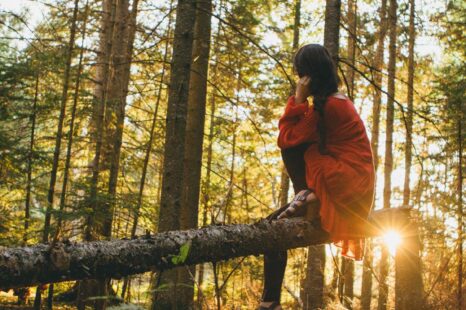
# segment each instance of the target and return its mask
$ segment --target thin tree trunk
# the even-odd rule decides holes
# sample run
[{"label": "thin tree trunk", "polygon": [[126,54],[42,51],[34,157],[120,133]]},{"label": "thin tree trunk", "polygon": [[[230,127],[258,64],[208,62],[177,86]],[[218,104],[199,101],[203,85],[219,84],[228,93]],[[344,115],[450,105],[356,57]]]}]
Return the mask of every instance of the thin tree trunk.
[{"label": "thin tree trunk", "polygon": [[349,28],[348,35],[348,45],[347,50],[348,56],[348,60],[351,65],[348,69],[347,74],[348,88],[348,95],[351,100],[354,101],[355,81],[355,70],[352,68],[355,66],[356,50],[357,26],[357,0],[348,0],[347,15],[347,19]]},{"label": "thin tree trunk", "polygon": [[325,20],[324,37],[324,45],[328,50],[330,54],[334,60],[336,65],[338,63],[339,49],[339,34],[340,22],[341,4],[341,0],[326,0]]},{"label": "thin tree trunk", "polygon": [[[179,0],[177,7],[173,54],[171,69],[166,128],[162,189],[158,227],[159,232],[178,229],[180,225],[179,220],[183,197],[185,145],[187,114],[187,105],[189,90],[193,43],[193,30],[195,22],[196,7],[196,0]],[[153,309],[177,308],[177,270],[168,270],[157,276],[157,284],[164,285],[169,285],[169,289],[162,292],[155,287],[152,304]],[[179,305],[181,310],[183,305]]]},{"label": "thin tree trunk", "polygon": [[[208,71],[210,48],[212,0],[206,0],[197,3],[196,18],[194,32],[194,38],[192,56],[194,60],[191,71],[189,90],[188,109],[186,129],[185,152],[184,183],[184,200],[180,212],[180,229],[198,228],[199,201],[204,134],[206,106],[207,84]],[[196,266],[188,268],[178,268],[178,281],[181,286],[178,293],[178,301],[185,307],[193,307],[194,301],[194,293]]]},{"label": "thin tree trunk", "polygon": [[63,132],[63,124],[65,116],[69,85],[71,64],[73,49],[74,49],[76,29],[76,24],[79,0],[75,0],[72,20],[70,30],[70,37],[66,57],[64,79],[61,100],[61,104],[56,136],[54,153],[50,180],[47,198],[47,209],[46,211],[44,228],[42,240],[45,244],[48,240],[50,232],[51,214],[53,207],[54,194],[58,168],[60,151]]},{"label": "thin tree trunk", "polygon": [[421,263],[420,255],[421,245],[417,223],[413,223],[405,222],[403,228],[402,235],[402,239],[396,250],[395,261],[395,309],[400,310],[425,309],[421,269],[420,267]]},{"label": "thin tree trunk", "polygon": [[[89,193],[89,204],[92,211],[87,214],[85,222],[84,240],[89,241],[94,240],[98,237],[96,233],[98,230],[102,231],[101,227],[97,228],[96,225],[99,221],[100,216],[99,209],[100,204],[98,195],[99,189],[99,178],[101,166],[102,145],[104,140],[104,123],[106,106],[110,76],[110,65],[113,46],[113,35],[115,24],[115,17],[117,6],[116,0],[102,0],[102,15],[99,42],[99,52],[97,56],[97,62],[93,101],[93,110],[91,122],[92,138],[94,146],[94,157],[90,165],[92,170]],[[98,281],[92,280],[84,280],[79,282],[78,289],[77,306],[78,310],[84,310],[86,306],[87,298],[91,296],[106,296],[106,286],[100,285]],[[94,308],[101,309],[107,305],[105,299],[98,299],[93,304]]]},{"label": "thin tree trunk", "polygon": [[25,210],[24,227],[23,244],[27,246],[28,239],[28,235],[30,216],[31,191],[32,189],[32,168],[34,145],[35,139],[36,119],[37,103],[38,99],[39,81],[39,74],[36,75],[34,97],[33,102],[32,113],[30,117],[31,123],[31,133],[29,146],[29,150],[27,160],[27,183],[26,187]]},{"label": "thin tree trunk", "polygon": [[382,72],[384,61],[384,45],[387,29],[386,10],[387,0],[382,0],[379,14],[380,26],[377,37],[378,41],[373,65],[374,69],[374,83],[378,86],[374,90],[371,135],[371,146],[373,153],[375,169],[377,170],[379,162],[378,150],[379,142],[380,120],[380,114],[382,94],[380,89],[382,85]]},{"label": "thin tree trunk", "polygon": [[[396,274],[395,279],[395,307],[397,310],[424,309],[423,298],[423,290],[420,253],[421,247],[419,237],[419,233],[417,225],[413,222],[406,231],[403,231],[403,240],[397,250],[395,261]],[[405,173],[403,197],[403,206],[409,206],[410,198],[410,175],[412,156],[412,138],[413,116],[413,98],[414,76],[414,57],[415,29],[414,25],[415,19],[415,0],[410,0],[409,36],[408,45],[408,93],[407,98],[408,108],[405,151]]]},{"label": "thin tree trunk", "polygon": [[[126,100],[130,75],[134,37],[135,37],[138,0],[133,0],[131,13],[129,10],[129,0],[122,0],[117,3],[115,22],[115,30],[113,36],[113,44],[114,48],[112,64],[112,70],[111,81],[108,92],[106,118],[115,119],[115,125],[111,124],[106,124],[106,128],[107,133],[105,143],[109,145],[104,150],[103,164],[106,165],[110,164],[108,187],[109,200],[102,204],[102,229],[99,233],[106,239],[110,239],[112,234],[112,226],[114,215],[116,200],[116,195],[120,162],[120,158],[124,126]],[[100,290],[104,296],[108,296],[109,279],[103,279],[99,281]],[[111,151],[110,155],[106,152]]]},{"label": "thin tree trunk", "polygon": [[[348,0],[347,7],[347,18],[349,27],[347,52],[348,54],[348,60],[351,65],[348,69],[347,73],[348,89],[348,96],[353,102],[355,98],[355,69],[354,71],[356,52],[357,24],[357,0]],[[353,293],[354,281],[354,262],[352,259],[342,258],[342,264],[344,261],[344,269],[342,268],[344,275],[343,283],[344,289],[342,293],[344,306],[352,310],[353,299],[354,291]]]},{"label": "thin tree trunk", "polygon": [[[296,52],[299,46],[299,41],[301,13],[301,0],[295,0],[294,17],[293,33],[292,54]],[[290,183],[290,179],[284,165],[282,165],[281,171],[280,192],[280,196],[279,207],[285,206],[288,202],[288,196]],[[295,88],[293,84],[290,89],[290,95],[293,95],[295,92]]]},{"label": "thin tree trunk", "polygon": [[345,258],[342,259],[345,260],[344,279],[344,289],[343,302],[344,306],[348,309],[352,309],[353,308],[354,286],[354,260]]},{"label": "thin tree trunk", "polygon": [[[390,202],[392,190],[391,187],[391,176],[393,169],[393,133],[394,113],[396,61],[396,45],[397,33],[396,29],[397,23],[397,0],[390,0],[389,15],[389,49],[388,72],[388,84],[387,91],[388,95],[387,102],[386,125],[385,157],[384,168],[384,183],[383,208],[386,209],[390,208]],[[383,244],[380,265],[380,276],[378,310],[384,310],[387,308],[388,292],[387,278],[389,270],[389,259],[387,246]]]},{"label": "thin tree trunk", "polygon": [[[381,71],[383,68],[384,43],[387,29],[386,10],[387,0],[382,0],[382,1],[379,13],[380,26],[377,37],[378,39],[373,65],[374,69],[373,78],[376,85],[381,88],[382,84],[382,75]],[[371,240],[367,240],[366,249],[363,264],[363,271],[361,289],[361,310],[370,310],[372,298],[372,263],[373,259],[372,250],[373,245]],[[378,87],[374,91],[372,115],[371,142],[371,146],[373,154],[375,170],[378,171],[379,161],[379,157],[378,153],[379,143],[380,116],[382,92]]]},{"label": "thin tree trunk", "polygon": [[412,138],[413,116],[413,108],[414,74],[414,55],[415,33],[414,23],[415,13],[415,0],[410,0],[409,34],[408,47],[408,78],[407,101],[407,105],[406,130],[405,159],[405,172],[403,196],[403,205],[408,206],[410,202],[410,177],[412,161]]},{"label": "thin tree trunk", "polygon": [[[215,124],[215,112],[216,108],[215,101],[215,91],[214,89],[210,99],[210,113],[209,130],[207,152],[206,175],[203,191],[202,199],[203,206],[202,225],[203,227],[207,225],[208,212],[209,210],[212,212],[210,204],[210,191],[211,173],[213,144]],[[202,288],[204,277],[204,271],[205,265],[201,264],[199,267],[199,271],[198,282],[199,288]],[[202,297],[201,290],[198,290],[197,300],[198,302],[198,306],[202,308]],[[214,63],[212,70],[213,74],[212,75],[215,80],[216,75],[217,67]],[[217,38],[220,31],[220,24],[217,34]],[[211,213],[211,223],[213,219],[213,217]]]},{"label": "thin tree trunk", "polygon": [[[457,274],[458,278],[457,291],[457,301],[458,309],[463,309],[463,266],[463,200],[463,145],[464,141],[462,124],[463,120],[463,115],[459,109],[457,123],[458,139],[458,195],[457,222],[458,220],[457,229],[458,238],[457,241],[457,253],[458,267]],[[461,103],[458,103],[459,108]]]},{"label": "thin tree trunk", "polygon": [[[308,249],[308,259],[306,273],[306,277],[304,281],[303,290],[305,293],[305,298],[302,298],[304,306],[304,309],[309,309],[324,308],[323,291],[325,284],[325,245],[320,245],[318,246],[310,246]],[[337,66],[339,51],[339,38],[340,16],[341,4],[340,0],[326,0],[324,39],[324,45],[328,50]]]},{"label": "thin tree trunk", "polygon": [[[82,64],[84,52],[84,48],[82,48],[80,52],[77,75],[75,83],[75,89],[74,93],[72,109],[70,118],[70,122],[68,136],[68,141],[67,150],[63,175],[62,190],[60,196],[59,213],[58,211],[56,230],[54,234],[53,241],[52,243],[54,243],[58,240],[62,227],[64,207],[65,207],[66,194],[68,181],[69,171],[71,159],[71,151],[73,142],[74,126],[75,119],[78,99],[79,97],[80,80],[82,72]],[[84,46],[85,34],[87,24],[88,8],[88,4],[86,1],[84,20],[83,26],[82,43],[81,45]],[[52,308],[54,286],[50,283],[48,294],[48,303]]]},{"label": "thin tree trunk", "polygon": [[[42,238],[42,242],[48,242],[51,226],[51,221],[54,199],[56,181],[57,177],[60,153],[63,131],[63,123],[65,118],[68,93],[70,76],[71,64],[75,42],[77,18],[79,7],[79,0],[75,0],[74,4],[73,15],[70,28],[70,36],[68,44],[68,48],[66,54],[65,67],[62,90],[60,111],[57,128],[51,173],[47,197],[47,206],[45,215],[44,228]],[[41,305],[41,289],[37,288],[34,305],[35,309],[40,309]],[[49,286],[49,295],[53,295],[53,286]],[[50,301],[47,305],[47,309],[52,309],[52,305]]]},{"label": "thin tree trunk", "polygon": [[79,96],[81,78],[83,67],[84,48],[84,44],[86,36],[86,32],[88,12],[88,3],[86,2],[83,25],[82,36],[81,44],[82,46],[79,57],[77,73],[73,98],[73,102],[69,127],[67,148],[64,171],[63,173],[62,192],[61,190],[59,209],[57,224],[57,228],[55,233],[54,240],[57,240],[61,229],[63,224],[63,212],[65,207],[67,186],[68,182],[69,172],[71,160],[71,155],[74,133],[74,126],[77,107]]},{"label": "thin tree trunk", "polygon": [[130,76],[130,70],[132,59],[133,46],[136,28],[136,23],[138,4],[138,0],[133,0],[131,12],[128,11],[129,7],[129,0],[124,0],[119,3],[117,18],[117,29],[114,40],[115,40],[114,68],[111,86],[109,93],[109,101],[113,103],[116,113],[116,128],[114,134],[112,143],[113,145],[111,158],[108,188],[108,192],[110,196],[110,203],[105,204],[103,228],[103,234],[106,239],[111,237],[114,207],[115,206],[118,177],[125,116],[126,99],[128,91],[128,87]]},{"label": "thin tree trunk", "polygon": [[99,180],[101,161],[105,115],[107,97],[110,71],[110,63],[113,46],[113,33],[115,24],[116,0],[102,0],[103,17],[101,22],[100,43],[99,52],[97,62],[98,63],[96,77],[96,82],[94,92],[94,109],[92,118],[93,132],[92,136],[95,147],[94,157],[91,165],[92,171],[92,175],[90,185],[89,201],[91,206],[92,212],[87,217],[85,231],[85,240],[89,241],[95,239],[95,235],[94,231],[95,227],[94,218],[96,214],[99,203],[98,198]]},{"label": "thin tree trunk", "polygon": [[231,156],[231,161],[229,177],[228,184],[228,190],[225,201],[224,206],[225,204],[223,219],[223,223],[231,223],[231,216],[230,207],[232,202],[233,194],[235,171],[236,152],[237,136],[237,132],[238,124],[237,126],[238,116],[238,110],[239,100],[238,95],[241,88],[241,67],[239,64],[236,89],[236,99],[235,97],[236,103],[232,108],[235,112],[234,118],[233,129]]}]

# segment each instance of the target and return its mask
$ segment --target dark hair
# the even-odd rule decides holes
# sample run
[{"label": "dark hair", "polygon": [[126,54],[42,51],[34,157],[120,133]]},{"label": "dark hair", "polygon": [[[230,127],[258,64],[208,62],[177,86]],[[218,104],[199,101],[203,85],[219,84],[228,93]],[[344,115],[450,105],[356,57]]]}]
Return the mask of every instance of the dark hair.
[{"label": "dark hair", "polygon": [[340,81],[336,71],[336,67],[334,62],[328,51],[324,46],[317,44],[308,44],[301,47],[296,53],[293,60],[293,68],[300,78],[304,76],[311,76],[310,93],[313,97],[314,110],[316,110],[319,114],[319,119],[317,125],[317,129],[319,136],[318,147],[321,154],[327,153],[325,146],[326,142],[326,131],[324,121],[324,105],[330,95],[338,91],[338,86]]}]

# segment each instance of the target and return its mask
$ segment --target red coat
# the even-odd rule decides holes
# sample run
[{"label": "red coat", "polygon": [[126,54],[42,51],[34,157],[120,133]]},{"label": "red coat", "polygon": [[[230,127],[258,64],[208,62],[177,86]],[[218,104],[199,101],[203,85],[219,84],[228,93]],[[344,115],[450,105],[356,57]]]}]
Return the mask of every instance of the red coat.
[{"label": "red coat", "polygon": [[324,114],[327,139],[325,145],[330,155],[321,155],[318,150],[318,143],[317,122],[319,115],[307,101],[302,104],[296,104],[292,95],[288,100],[284,113],[279,121],[279,127],[278,146],[283,149],[295,146],[305,142],[314,142],[309,146],[304,155],[306,166],[306,180],[308,187],[313,190],[320,201],[320,212],[322,228],[328,232],[333,242],[338,246],[342,247],[342,255],[360,260],[364,251],[364,232],[367,218],[372,206],[375,184],[375,173],[371,148],[364,124],[350,100],[329,96],[324,106]]}]

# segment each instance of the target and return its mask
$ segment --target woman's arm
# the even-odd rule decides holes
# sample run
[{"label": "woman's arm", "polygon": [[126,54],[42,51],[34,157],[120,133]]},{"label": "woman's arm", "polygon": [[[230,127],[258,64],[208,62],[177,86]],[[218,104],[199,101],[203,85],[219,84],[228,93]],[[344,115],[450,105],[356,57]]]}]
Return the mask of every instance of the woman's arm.
[{"label": "woman's arm", "polygon": [[277,142],[278,146],[282,149],[289,148],[307,142],[312,142],[317,141],[317,134],[316,130],[318,114],[311,109],[307,100],[302,103],[295,103],[295,95],[289,97],[285,111],[279,121],[279,134]]}]

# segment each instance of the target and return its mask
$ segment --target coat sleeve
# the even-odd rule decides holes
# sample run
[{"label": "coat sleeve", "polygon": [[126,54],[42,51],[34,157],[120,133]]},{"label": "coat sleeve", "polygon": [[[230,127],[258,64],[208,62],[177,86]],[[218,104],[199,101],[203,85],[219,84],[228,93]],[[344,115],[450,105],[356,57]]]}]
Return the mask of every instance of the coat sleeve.
[{"label": "coat sleeve", "polygon": [[277,141],[278,146],[282,149],[284,149],[299,145],[305,142],[310,142],[317,141],[317,134],[316,130],[318,115],[313,109],[309,107],[309,103],[307,101],[302,104],[296,104],[294,94],[288,98],[288,101],[284,113],[279,120],[279,135]]}]

